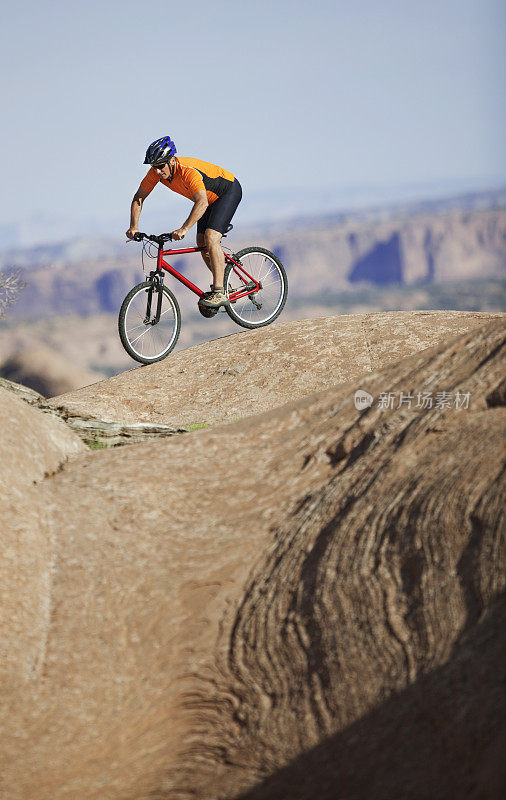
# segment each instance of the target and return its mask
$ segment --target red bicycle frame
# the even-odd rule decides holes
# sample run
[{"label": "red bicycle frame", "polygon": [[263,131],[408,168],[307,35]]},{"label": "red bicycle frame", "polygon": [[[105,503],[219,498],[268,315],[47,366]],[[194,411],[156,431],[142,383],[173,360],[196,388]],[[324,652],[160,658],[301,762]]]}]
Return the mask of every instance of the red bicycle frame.
[{"label": "red bicycle frame", "polygon": [[[164,270],[170,274],[182,283],[199,297],[203,295],[203,291],[163,259],[166,256],[201,252],[206,248],[200,247],[164,250],[159,245],[157,259],[157,270]],[[244,268],[243,266],[226,253],[224,253],[225,259],[233,265],[233,269],[245,286],[229,294],[229,300],[233,302],[255,292],[259,291],[262,287]],[[245,280],[245,275],[248,280]]]}]

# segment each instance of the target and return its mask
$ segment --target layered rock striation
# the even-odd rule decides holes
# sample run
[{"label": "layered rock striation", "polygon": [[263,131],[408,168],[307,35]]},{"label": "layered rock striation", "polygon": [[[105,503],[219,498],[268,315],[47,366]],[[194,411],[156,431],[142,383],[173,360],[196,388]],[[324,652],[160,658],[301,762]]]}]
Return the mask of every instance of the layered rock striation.
[{"label": "layered rock striation", "polygon": [[[2,792],[12,800],[79,798],[185,799],[194,798],[323,798],[501,797],[504,702],[502,683],[505,569],[504,536],[505,324],[497,318],[369,373],[232,424],[123,448],[81,455],[42,483],[26,487],[24,509],[38,504],[38,517],[10,509],[19,531],[47,544],[48,580],[16,584],[4,598],[8,618],[2,641],[11,661],[2,674]],[[30,576],[28,551],[20,547],[8,567]],[[356,409],[353,395],[360,389],[372,397],[370,408]],[[16,624],[21,609],[32,638],[22,637]],[[432,395],[432,407],[417,400]]]}]

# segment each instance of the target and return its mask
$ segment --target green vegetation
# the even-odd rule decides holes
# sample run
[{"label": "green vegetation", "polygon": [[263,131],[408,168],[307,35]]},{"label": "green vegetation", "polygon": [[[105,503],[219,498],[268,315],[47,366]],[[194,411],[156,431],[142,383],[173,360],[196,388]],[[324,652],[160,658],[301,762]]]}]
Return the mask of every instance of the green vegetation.
[{"label": "green vegetation", "polygon": [[102,442],[98,440],[92,439],[88,439],[90,440],[85,440],[86,444],[93,450],[97,450],[107,448],[107,445]]},{"label": "green vegetation", "polygon": [[187,431],[192,431],[215,427],[219,425],[228,424],[232,423],[244,418],[244,415],[239,415],[229,419],[217,421],[213,423],[194,423],[188,426],[185,426]]}]

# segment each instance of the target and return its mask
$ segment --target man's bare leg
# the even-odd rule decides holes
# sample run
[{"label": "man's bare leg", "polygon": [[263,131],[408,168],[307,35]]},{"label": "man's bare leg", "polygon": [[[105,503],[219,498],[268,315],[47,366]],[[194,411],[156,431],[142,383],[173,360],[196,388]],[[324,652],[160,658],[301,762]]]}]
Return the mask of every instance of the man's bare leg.
[{"label": "man's bare leg", "polygon": [[[201,252],[202,259],[203,257],[204,262],[210,271],[212,272],[211,260],[207,249],[206,249]],[[197,233],[196,240],[197,247],[206,247],[205,238],[203,233]]]},{"label": "man's bare leg", "polygon": [[199,306],[207,307],[217,309],[224,305],[230,305],[223,285],[224,281],[225,259],[221,245],[222,234],[212,229],[207,229],[204,234],[197,234],[197,246],[206,248],[201,253],[203,259],[208,267],[212,271],[213,277],[212,292],[207,294],[199,299]]},{"label": "man's bare leg", "polygon": [[215,287],[218,286],[223,287],[225,264],[225,259],[220,242],[222,237],[222,233],[209,228],[205,231],[204,238],[205,245],[210,261],[210,267],[213,274],[213,283]]}]

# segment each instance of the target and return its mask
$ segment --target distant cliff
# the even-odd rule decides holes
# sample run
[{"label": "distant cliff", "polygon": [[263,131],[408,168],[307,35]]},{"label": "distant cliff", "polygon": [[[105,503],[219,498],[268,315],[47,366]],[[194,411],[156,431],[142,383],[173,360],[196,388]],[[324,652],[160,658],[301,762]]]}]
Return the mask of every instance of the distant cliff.
[{"label": "distant cliff", "polygon": [[[234,251],[248,244],[261,244],[277,253],[287,268],[291,298],[313,295],[364,282],[379,286],[405,285],[412,286],[454,281],[500,277],[506,275],[506,210],[500,208],[476,209],[452,209],[420,210],[414,214],[398,210],[396,215],[352,215],[334,218],[319,218],[255,232],[254,236],[236,230],[224,243]],[[76,313],[86,315],[117,310],[123,297],[132,285],[142,279],[140,246],[132,244],[127,247],[122,241],[107,246],[102,240],[82,241],[10,254],[8,264],[24,266],[29,284],[18,303],[10,312],[10,317],[47,316],[57,313]],[[198,284],[207,284],[207,274],[197,256],[177,257],[174,265],[192,273]],[[154,264],[147,259],[148,270]],[[5,253],[0,262],[7,262]]]},{"label": "distant cliff", "polygon": [[506,276],[506,210],[467,211],[455,210],[442,213],[428,213],[385,221],[349,221],[338,224],[315,225],[309,230],[300,229],[280,235],[270,244],[288,266],[292,291],[302,294],[328,290],[339,284],[366,282],[383,286],[395,284],[411,285]]}]

